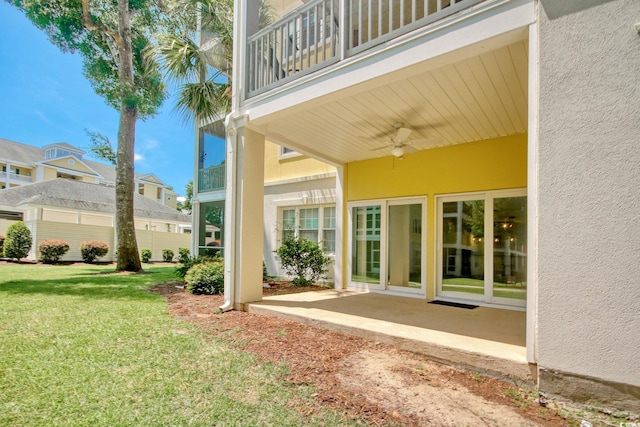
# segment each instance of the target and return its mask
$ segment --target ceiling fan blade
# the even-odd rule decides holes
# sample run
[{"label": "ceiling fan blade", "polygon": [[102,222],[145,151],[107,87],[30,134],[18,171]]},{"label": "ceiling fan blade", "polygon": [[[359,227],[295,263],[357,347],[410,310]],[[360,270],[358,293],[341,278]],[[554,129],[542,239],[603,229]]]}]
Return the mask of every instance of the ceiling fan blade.
[{"label": "ceiling fan blade", "polygon": [[406,140],[412,132],[412,129],[401,127],[400,129],[399,127],[395,138],[396,143],[397,142],[402,142]]},{"label": "ceiling fan blade", "polygon": [[418,150],[410,145],[406,144],[405,143],[402,147],[402,148],[405,152],[405,153],[409,154],[417,152]]},{"label": "ceiling fan blade", "polygon": [[382,146],[370,149],[368,150],[371,151],[375,151],[383,149],[388,149],[390,147],[387,143],[387,145]]},{"label": "ceiling fan blade", "polygon": [[434,145],[438,144],[444,140],[441,138],[429,138],[427,139],[414,139],[410,141],[407,141],[413,144]]}]

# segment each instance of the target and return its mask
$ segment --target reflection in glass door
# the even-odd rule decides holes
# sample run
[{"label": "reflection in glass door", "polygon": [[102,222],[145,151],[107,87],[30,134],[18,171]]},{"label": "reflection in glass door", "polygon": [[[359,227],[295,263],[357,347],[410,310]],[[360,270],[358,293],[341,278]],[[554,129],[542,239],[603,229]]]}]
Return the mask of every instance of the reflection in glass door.
[{"label": "reflection in glass door", "polygon": [[380,283],[381,222],[381,206],[376,206],[354,207],[352,211],[352,273],[351,280],[355,282],[378,284]]},{"label": "reflection in glass door", "polygon": [[518,300],[526,300],[526,294],[527,237],[526,229],[527,203],[526,197],[494,198],[493,233],[493,298],[506,298]]},{"label": "reflection in glass door", "polygon": [[388,287],[414,288],[420,289],[422,285],[422,204],[394,204],[389,206],[388,213],[388,234],[387,238],[388,250]]},{"label": "reflection in glass door", "polygon": [[442,208],[443,215],[442,222],[442,264],[441,289],[443,293],[468,298],[481,298],[484,294],[484,200],[468,200],[466,201],[455,201],[443,203]]},{"label": "reflection in glass door", "polygon": [[457,196],[442,196],[439,203],[439,250],[438,297],[468,299],[497,304],[523,307],[526,303],[527,285],[527,199],[525,190],[507,190]]}]

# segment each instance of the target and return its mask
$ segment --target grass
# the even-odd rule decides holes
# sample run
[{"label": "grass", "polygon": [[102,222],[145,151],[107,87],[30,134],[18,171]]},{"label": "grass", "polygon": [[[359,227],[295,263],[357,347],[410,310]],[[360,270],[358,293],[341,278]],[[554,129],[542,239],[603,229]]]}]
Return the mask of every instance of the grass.
[{"label": "grass", "polygon": [[253,356],[236,350],[223,341],[208,338],[194,327],[169,317],[163,297],[146,290],[149,286],[173,280],[173,266],[145,266],[148,273],[135,275],[108,274],[109,266],[90,266],[1,265],[0,270],[0,425],[41,426],[201,426],[224,425],[253,426],[276,425],[281,426],[342,424],[338,414],[315,412],[312,418],[304,419],[296,409],[288,407],[289,400],[310,401],[313,390],[308,387],[289,386],[280,380],[284,368],[258,362]]}]

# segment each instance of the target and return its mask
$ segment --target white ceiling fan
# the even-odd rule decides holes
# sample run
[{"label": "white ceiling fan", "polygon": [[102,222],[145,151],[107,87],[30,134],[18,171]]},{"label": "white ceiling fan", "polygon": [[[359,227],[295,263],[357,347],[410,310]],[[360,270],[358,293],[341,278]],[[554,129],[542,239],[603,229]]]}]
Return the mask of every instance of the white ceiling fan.
[{"label": "white ceiling fan", "polygon": [[370,151],[374,151],[391,148],[391,154],[396,157],[402,159],[404,154],[410,153],[414,153],[418,151],[412,144],[417,143],[435,143],[440,141],[440,139],[422,139],[410,140],[409,137],[413,131],[412,129],[405,127],[403,123],[397,122],[393,126],[395,129],[395,133],[387,139],[389,140],[385,145],[371,149]]}]

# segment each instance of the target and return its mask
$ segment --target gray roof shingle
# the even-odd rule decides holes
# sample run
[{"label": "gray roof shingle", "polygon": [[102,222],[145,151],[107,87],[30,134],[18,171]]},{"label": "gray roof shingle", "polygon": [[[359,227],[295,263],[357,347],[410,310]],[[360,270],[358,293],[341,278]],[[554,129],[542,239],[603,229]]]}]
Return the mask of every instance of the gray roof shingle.
[{"label": "gray roof shingle", "polygon": [[[115,213],[115,187],[100,185],[65,179],[56,179],[43,182],[0,190],[0,206],[15,207],[24,204],[32,204],[109,213]],[[134,216],[162,220],[167,220],[190,223],[191,217],[178,211],[134,192]]]}]

